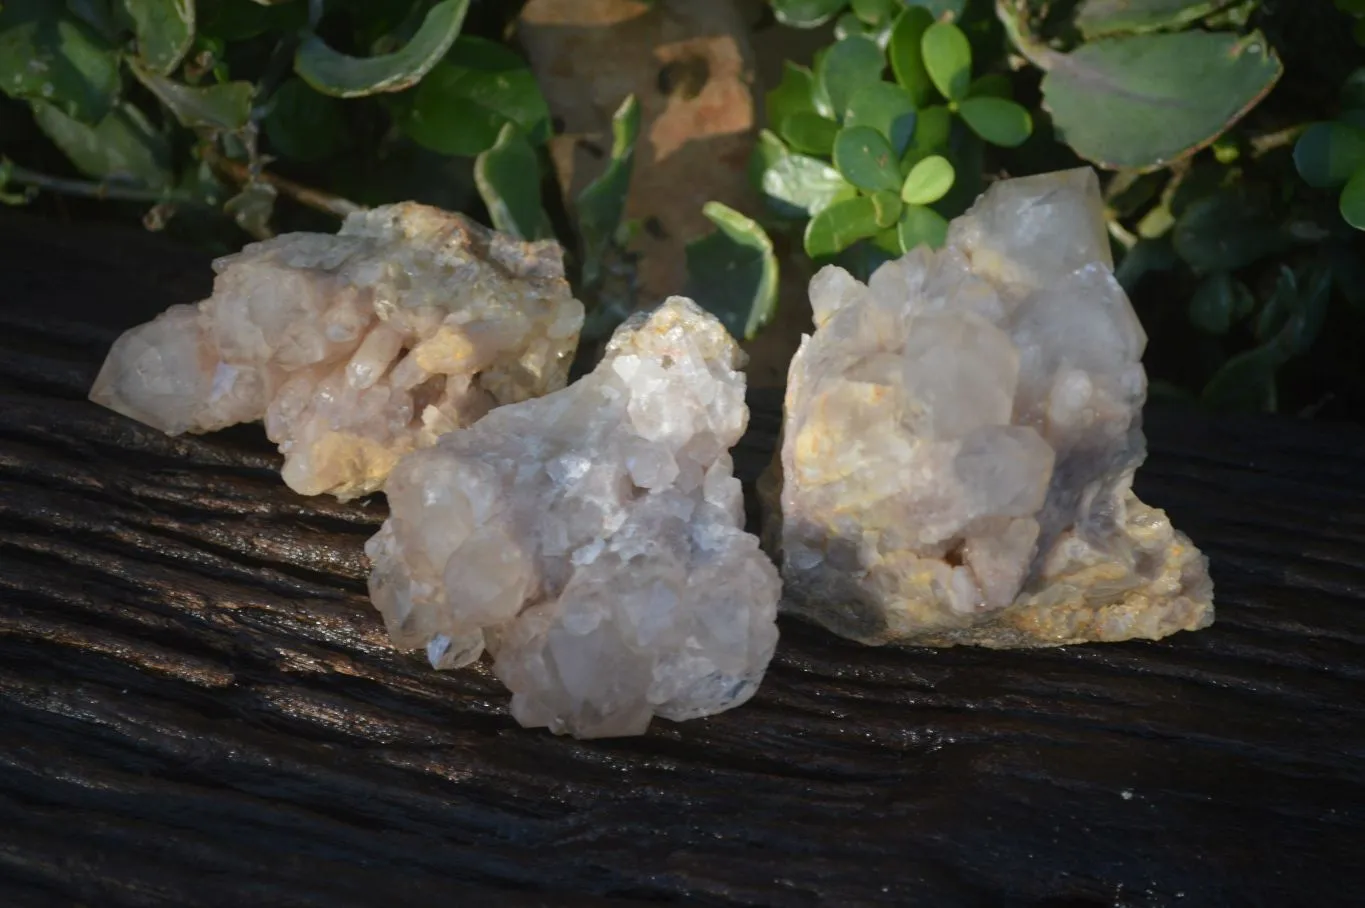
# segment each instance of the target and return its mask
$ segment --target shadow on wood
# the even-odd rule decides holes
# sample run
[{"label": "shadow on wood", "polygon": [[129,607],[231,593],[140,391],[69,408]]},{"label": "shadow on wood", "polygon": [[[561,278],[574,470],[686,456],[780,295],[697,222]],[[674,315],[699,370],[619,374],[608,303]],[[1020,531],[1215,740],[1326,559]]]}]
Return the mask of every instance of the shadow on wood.
[{"label": "shadow on wood", "polygon": [[[717,905],[1138,906],[1359,905],[1365,788],[1365,431],[1282,420],[1215,420],[1176,410],[1149,414],[1152,455],[1137,488],[1211,555],[1220,611],[1213,629],[1164,641],[1029,652],[863,648],[790,621],[764,686],[749,705],[706,721],[656,724],[645,738],[581,743],[514,726],[501,687],[483,667],[435,674],[417,654],[394,653],[365,597],[362,543],[384,517],[382,498],[346,504],[294,496],[273,472],[278,459],[258,427],[174,440],[85,402],[84,393],[116,331],[207,293],[207,263],[143,234],[67,229],[6,214],[0,229],[0,709],[0,904],[100,906],[689,903]],[[750,482],[772,451],[779,401],[761,394],[737,464]]]}]

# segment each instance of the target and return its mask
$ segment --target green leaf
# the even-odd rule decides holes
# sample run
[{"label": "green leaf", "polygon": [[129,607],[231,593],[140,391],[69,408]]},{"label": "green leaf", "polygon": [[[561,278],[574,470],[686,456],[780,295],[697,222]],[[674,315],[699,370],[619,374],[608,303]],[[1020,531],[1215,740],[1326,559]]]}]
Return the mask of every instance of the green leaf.
[{"label": "green leaf", "polygon": [[1349,225],[1358,230],[1365,230],[1365,167],[1355,173],[1344,188],[1340,197],[1339,208],[1342,216]]},{"label": "green leaf", "polygon": [[1032,131],[1032,120],[1028,111],[1013,101],[990,96],[968,97],[959,104],[958,111],[964,121],[981,138],[994,145],[1004,147],[1017,147],[1027,140]]},{"label": "green leaf", "polygon": [[834,115],[842,116],[854,94],[866,85],[880,80],[885,63],[882,51],[874,41],[865,37],[849,37],[834,44],[816,63],[815,76],[819,90],[828,101]]},{"label": "green leaf", "polygon": [[868,37],[875,40],[878,29],[864,22],[853,13],[849,12],[841,15],[837,18],[834,29],[834,35],[837,41],[852,36]]},{"label": "green leaf", "polygon": [[946,98],[959,101],[966,97],[970,86],[972,58],[970,43],[962,30],[952,23],[936,22],[925,31],[921,41],[924,65],[935,87]]},{"label": "green leaf", "polygon": [[879,232],[874,202],[867,196],[860,196],[835,203],[816,214],[807,224],[804,236],[804,247],[808,255],[814,259],[830,257],[844,250],[858,240],[874,236]]},{"label": "green leaf", "polygon": [[768,123],[776,127],[790,116],[797,113],[815,113],[814,94],[814,78],[809,69],[792,63],[784,60],[782,81],[765,95],[765,112]]},{"label": "green leaf", "polygon": [[902,0],[909,6],[924,8],[935,20],[941,21],[952,22],[959,20],[963,15],[968,4],[969,0]]},{"label": "green leaf", "polygon": [[1239,189],[1227,189],[1205,196],[1189,204],[1179,217],[1172,231],[1172,239],[1176,253],[1198,272],[1232,271],[1288,248],[1289,240],[1277,219],[1261,199]]},{"label": "green leaf", "polygon": [[832,152],[835,138],[839,130],[838,123],[812,112],[796,112],[786,117],[779,125],[779,133],[796,151],[825,156]]},{"label": "green leaf", "polygon": [[193,42],[195,31],[195,0],[122,0],[122,5],[134,24],[139,55],[149,68],[161,75],[168,75],[178,66]]},{"label": "green leaf", "polygon": [[1278,56],[1258,32],[1244,37],[1229,33],[1186,32],[1105,39],[1086,44],[1069,55],[1059,55],[1041,85],[1058,136],[1083,157],[1108,168],[1154,169],[1189,156],[1212,142],[1265,96],[1283,72]]},{"label": "green leaf", "polygon": [[852,96],[845,114],[845,124],[849,126],[868,126],[875,129],[888,139],[895,155],[900,156],[908,147],[914,135],[916,119],[916,106],[909,92],[900,85],[888,82],[877,82],[866,86]]},{"label": "green leaf", "polygon": [[890,21],[902,7],[900,0],[852,0],[851,6],[854,14],[862,21],[871,26],[878,27]]},{"label": "green leaf", "polygon": [[947,220],[930,208],[917,205],[907,205],[902,212],[897,228],[902,250],[908,252],[922,245],[937,249],[944,244],[949,226]]},{"label": "green leaf", "polygon": [[1008,100],[1012,99],[1012,87],[1009,77],[1002,73],[987,73],[974,80],[968,88],[968,98],[991,97]]},{"label": "green leaf", "polygon": [[1149,273],[1171,271],[1181,264],[1168,238],[1164,237],[1159,239],[1141,239],[1124,255],[1115,270],[1115,278],[1130,296],[1134,293],[1142,278]]},{"label": "green leaf", "polygon": [[765,195],[780,204],[774,206],[782,215],[812,217],[836,202],[856,196],[858,192],[836,170],[824,161],[798,154],[789,154],[776,161],[763,174],[761,188]]},{"label": "green leaf", "polygon": [[900,198],[896,193],[888,191],[878,191],[871,195],[874,205],[874,217],[878,227],[883,228],[891,228],[897,223],[903,208],[903,204]]},{"label": "green leaf", "polygon": [[1084,0],[1076,14],[1075,22],[1087,39],[1123,33],[1134,33],[1159,30],[1173,30],[1198,20],[1222,7],[1229,5],[1234,0],[1142,0],[1138,3],[1131,0]]},{"label": "green leaf", "polygon": [[347,120],[342,110],[342,102],[332,97],[320,94],[298,78],[290,78],[283,83],[271,97],[262,124],[272,150],[280,156],[302,162],[316,161],[337,153],[346,146],[348,138]]},{"label": "green leaf", "polygon": [[1346,109],[1365,109],[1365,66],[1355,70],[1348,76],[1343,84],[1340,97],[1341,106]]},{"label": "green leaf", "polygon": [[476,157],[474,172],[477,189],[487,208],[494,228],[523,240],[536,240],[550,235],[547,216],[541,206],[539,166],[535,150],[514,125],[509,123],[502,130],[493,146]]},{"label": "green leaf", "polygon": [[462,36],[455,42],[446,58],[434,66],[417,87],[410,103],[398,118],[404,133],[425,147],[446,154],[472,156],[492,146],[504,125],[514,122],[532,144],[541,144],[550,138],[550,111],[533,75],[519,56],[502,45],[480,38]]},{"label": "green leaf", "polygon": [[1296,142],[1293,157],[1298,173],[1311,186],[1318,188],[1329,188],[1345,184],[1356,171],[1365,165],[1365,129],[1338,122],[1320,122],[1309,126]]},{"label": "green leaf", "polygon": [[188,86],[145,69],[134,61],[129,61],[129,65],[134,74],[175,116],[180,123],[187,127],[236,131],[246,126],[249,120],[254,87],[248,82],[230,82],[210,85],[201,88]]},{"label": "green leaf", "polygon": [[1276,372],[1286,359],[1276,344],[1267,344],[1232,356],[1214,375],[1203,389],[1201,397],[1205,404],[1218,409],[1229,410],[1272,412],[1277,408]]},{"label": "green leaf", "polygon": [[920,110],[917,116],[915,132],[910,146],[902,157],[900,165],[901,172],[907,175],[914,165],[930,155],[946,150],[951,136],[953,119],[951,113],[946,107],[937,105]]},{"label": "green leaf", "polygon": [[951,188],[955,179],[955,172],[952,164],[945,157],[934,155],[921,160],[910,171],[901,188],[900,197],[906,204],[923,206],[932,204],[943,198]]},{"label": "green leaf", "polygon": [[767,171],[789,153],[787,146],[774,132],[761,128],[749,160],[747,174],[751,187],[762,192],[763,178]]},{"label": "green leaf", "polygon": [[419,30],[405,46],[396,52],[368,58],[351,57],[332,50],[314,33],[305,37],[295,57],[295,69],[299,76],[323,94],[346,98],[400,91],[415,84],[440,61],[453,44],[460,31],[470,0],[444,0],[428,12]]},{"label": "green leaf", "polygon": [[896,156],[886,138],[874,129],[866,126],[851,126],[840,130],[834,143],[833,160],[840,173],[853,185],[868,191],[886,190],[894,192],[900,190],[901,182]]},{"label": "green leaf", "polygon": [[623,219],[633,167],[634,152],[641,124],[640,106],[634,95],[628,95],[612,117],[613,144],[608,165],[577,197],[575,208],[584,248],[583,281],[591,285],[597,281],[606,251],[614,241]]},{"label": "green leaf", "polygon": [[0,89],[13,98],[46,102],[59,108],[68,115],[90,124],[99,122],[111,109],[119,90],[118,60],[113,47],[85,24],[67,15],[60,0],[5,0],[0,7]]},{"label": "green leaf", "polygon": [[780,23],[797,28],[815,28],[829,21],[846,5],[847,0],[771,0],[775,16]]},{"label": "green leaf", "polygon": [[1272,341],[1286,325],[1300,293],[1297,276],[1291,268],[1282,264],[1279,268],[1279,272],[1274,290],[1256,315],[1253,327],[1253,333],[1257,340],[1264,343]]},{"label": "green leaf", "polygon": [[34,117],[40,128],[81,172],[96,179],[157,190],[169,187],[173,180],[169,164],[170,152],[166,139],[154,129],[138,109],[124,102],[93,127],[69,116],[56,106],[42,102],[33,102]]},{"label": "green leaf", "polygon": [[926,106],[933,97],[933,83],[924,65],[922,42],[925,31],[935,22],[933,17],[925,8],[914,6],[904,11],[896,21],[891,33],[888,49],[891,66],[897,82],[909,92],[917,109]]},{"label": "green leaf", "polygon": [[1238,321],[1249,313],[1255,302],[1248,289],[1241,283],[1234,280],[1228,272],[1217,272],[1206,278],[1196,290],[1190,301],[1189,314],[1191,323],[1201,330],[1214,335],[1223,335]]},{"label": "green leaf", "polygon": [[757,223],[721,203],[713,201],[703,206],[703,214],[717,226],[717,231],[687,245],[686,252],[688,279],[685,293],[717,317],[737,339],[752,339],[760,328],[770,322],[776,311],[778,291],[778,266],[770,239]]}]

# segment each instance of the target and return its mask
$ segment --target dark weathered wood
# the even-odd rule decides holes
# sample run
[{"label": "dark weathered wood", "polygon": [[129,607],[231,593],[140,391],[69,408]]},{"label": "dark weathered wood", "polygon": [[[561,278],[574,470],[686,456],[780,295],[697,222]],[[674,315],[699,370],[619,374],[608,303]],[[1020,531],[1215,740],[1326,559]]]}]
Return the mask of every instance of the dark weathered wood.
[{"label": "dark weathered wood", "polygon": [[[504,712],[504,691],[484,668],[436,674],[416,655],[392,652],[364,595],[362,543],[383,517],[382,499],[345,505],[293,496],[272,472],[277,460],[258,428],[174,440],[84,402],[83,395],[115,331],[207,289],[205,262],[142,236],[56,229],[11,216],[0,223],[0,905],[168,905],[613,904],[619,900],[727,905],[1359,905],[1365,798],[1365,431],[1270,419],[1212,420],[1191,412],[1157,411],[1148,418],[1153,455],[1138,485],[1212,556],[1220,613],[1213,629],[1168,640],[1029,653],[868,649],[789,621],[765,685],[750,705],[707,721],[657,724],[645,738],[583,743],[518,728]],[[757,394],[753,428],[737,459],[750,480],[769,454],[777,419],[773,395]]]}]

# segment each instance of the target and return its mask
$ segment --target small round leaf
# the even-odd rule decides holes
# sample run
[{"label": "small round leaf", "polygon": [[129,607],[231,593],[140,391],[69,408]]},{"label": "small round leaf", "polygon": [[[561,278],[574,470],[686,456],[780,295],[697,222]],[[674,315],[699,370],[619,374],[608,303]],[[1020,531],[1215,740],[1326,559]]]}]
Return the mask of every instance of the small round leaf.
[{"label": "small round leaf", "polygon": [[760,188],[781,214],[797,217],[813,216],[835,202],[855,196],[857,190],[844,180],[838,171],[823,161],[800,154],[789,154],[780,158],[763,172]]},{"label": "small round leaf", "polygon": [[929,205],[942,199],[952,187],[955,179],[955,172],[952,164],[943,156],[933,155],[920,161],[912,167],[901,188],[900,197],[906,203],[912,205]]},{"label": "small round leaf", "polygon": [[814,97],[814,77],[809,69],[786,61],[783,65],[782,81],[765,95],[766,116],[770,124],[780,124],[786,117],[799,112],[815,112]]},{"label": "small round leaf", "polygon": [[885,64],[883,53],[874,40],[865,37],[855,36],[841,40],[828,49],[816,62],[815,73],[817,82],[835,115],[842,115],[854,94],[866,85],[880,80]]},{"label": "small round leaf", "polygon": [[835,165],[843,176],[853,185],[870,192],[879,190],[898,191],[901,184],[897,159],[886,138],[874,129],[866,126],[852,126],[841,129],[835,139],[833,155]]},{"label": "small round leaf", "polygon": [[871,26],[879,27],[891,20],[902,6],[899,0],[852,0],[851,5],[853,13],[862,21]]},{"label": "small round leaf", "polygon": [[778,21],[784,25],[800,28],[815,28],[827,22],[845,7],[847,0],[772,0],[773,11]]},{"label": "small round leaf", "polygon": [[901,200],[895,193],[888,191],[878,191],[871,196],[874,204],[874,216],[878,227],[889,228],[896,224],[901,214],[903,207]]},{"label": "small round leaf", "polygon": [[964,99],[959,106],[959,113],[970,128],[980,137],[991,144],[1004,147],[1016,147],[1024,142],[1032,132],[1032,120],[1028,111],[1013,101],[987,95]]},{"label": "small round leaf", "polygon": [[803,111],[789,115],[780,122],[778,130],[781,136],[796,150],[803,153],[825,156],[831,154],[839,127],[837,123],[815,113]]},{"label": "small round leaf", "polygon": [[826,258],[841,252],[858,240],[876,235],[880,231],[876,222],[876,212],[873,200],[865,195],[832,204],[808,221],[804,236],[804,246],[807,253],[813,259]]},{"label": "small round leaf", "polygon": [[1365,167],[1361,167],[1348,182],[1342,192],[1339,205],[1341,213],[1346,222],[1358,230],[1365,230]]},{"label": "small round leaf", "polygon": [[956,25],[945,22],[936,22],[925,31],[921,41],[924,65],[933,84],[943,96],[951,100],[961,100],[966,97],[970,86],[972,58],[970,44],[965,34]]},{"label": "small round leaf", "polygon": [[933,16],[924,7],[914,6],[905,10],[896,21],[891,33],[888,48],[891,66],[897,82],[911,94],[917,108],[927,105],[933,96],[933,84],[924,65],[922,41],[925,32],[934,22]]},{"label": "small round leaf", "polygon": [[268,102],[268,110],[262,123],[272,151],[283,157],[304,162],[319,160],[343,150],[348,138],[347,121],[342,109],[343,102],[317,92],[299,78],[290,78],[283,83]]},{"label": "small round leaf", "polygon": [[1311,186],[1318,188],[1329,188],[1345,184],[1365,163],[1365,130],[1339,121],[1312,124],[1299,138],[1294,149],[1294,163],[1301,177]]},{"label": "small round leaf", "polygon": [[862,125],[872,127],[888,139],[897,157],[908,147],[914,135],[916,119],[916,109],[914,101],[909,92],[900,85],[882,81],[866,86],[853,96],[845,114],[845,124],[849,126]]},{"label": "small round leaf", "polygon": [[906,253],[922,245],[937,248],[942,246],[946,239],[948,228],[948,221],[928,207],[909,205],[904,208],[897,226],[901,247]]}]

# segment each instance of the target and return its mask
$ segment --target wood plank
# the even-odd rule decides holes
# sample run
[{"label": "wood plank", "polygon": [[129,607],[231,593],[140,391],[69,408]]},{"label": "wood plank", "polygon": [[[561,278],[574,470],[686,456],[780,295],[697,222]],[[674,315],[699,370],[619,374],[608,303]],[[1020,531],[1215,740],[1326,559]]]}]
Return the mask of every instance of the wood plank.
[{"label": "wood plank", "polygon": [[[6,214],[0,227],[0,715],[0,905],[380,905],[427,898],[504,905],[690,902],[712,905],[1358,905],[1365,794],[1365,430],[1276,419],[1212,419],[1190,411],[1153,409],[1148,418],[1152,455],[1137,488],[1210,553],[1220,609],[1214,628],[1162,641],[1025,653],[864,648],[790,620],[764,687],[749,705],[709,720],[657,724],[644,738],[582,743],[518,728],[505,712],[505,694],[485,667],[435,674],[418,655],[392,652],[364,592],[363,542],[384,516],[382,499],[343,504],[291,494],[273,471],[279,461],[257,427],[175,440],[86,403],[82,396],[116,331],[208,289],[205,261],[143,234],[64,228]],[[755,394],[753,423],[736,460],[750,482],[770,455],[779,416],[772,394]]]}]

